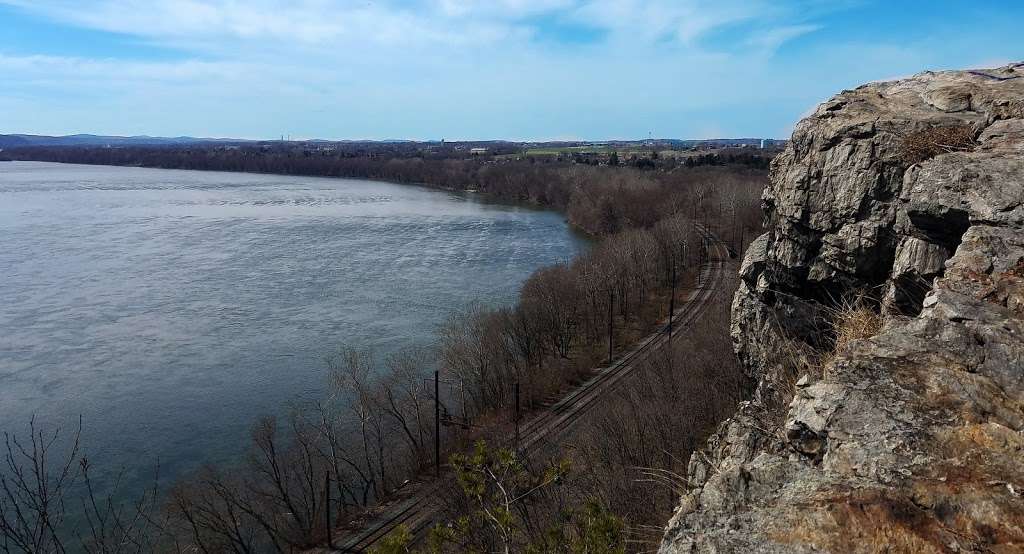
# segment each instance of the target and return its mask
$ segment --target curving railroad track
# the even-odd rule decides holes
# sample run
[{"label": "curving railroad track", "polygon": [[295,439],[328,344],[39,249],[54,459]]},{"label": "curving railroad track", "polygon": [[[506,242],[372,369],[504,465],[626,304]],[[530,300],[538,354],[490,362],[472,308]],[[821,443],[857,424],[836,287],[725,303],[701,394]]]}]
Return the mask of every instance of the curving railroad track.
[{"label": "curving railroad track", "polygon": [[[592,407],[611,391],[629,374],[657,351],[658,347],[678,337],[707,308],[714,293],[722,284],[725,274],[725,261],[730,256],[725,246],[704,229],[698,229],[711,243],[708,262],[701,267],[699,284],[676,311],[674,316],[675,328],[672,337],[668,337],[668,324],[662,326],[609,366],[596,371],[592,377],[564,397],[520,426],[520,452],[527,457],[534,455],[556,443],[558,438],[567,431]],[[443,507],[439,497],[455,485],[449,480],[437,479],[431,482],[422,483],[419,490],[406,499],[392,505],[361,531],[334,537],[334,549],[320,549],[319,552],[364,552],[400,525],[405,525],[416,537],[420,537],[433,523]]]}]

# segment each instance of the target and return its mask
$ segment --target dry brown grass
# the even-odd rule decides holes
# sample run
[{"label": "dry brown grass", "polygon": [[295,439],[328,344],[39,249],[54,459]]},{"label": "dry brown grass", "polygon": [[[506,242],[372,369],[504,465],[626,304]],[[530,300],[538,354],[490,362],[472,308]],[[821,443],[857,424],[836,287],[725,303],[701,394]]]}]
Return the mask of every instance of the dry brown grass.
[{"label": "dry brown grass", "polygon": [[834,335],[834,343],[832,351],[821,358],[822,378],[826,376],[827,367],[837,356],[847,351],[851,343],[872,337],[881,330],[885,322],[884,316],[877,311],[863,296],[844,301],[832,310],[832,327]]},{"label": "dry brown grass", "polygon": [[973,127],[966,125],[952,125],[950,126],[938,126],[912,132],[904,137],[901,146],[901,156],[908,165],[919,163],[943,153],[973,150],[975,144]]},{"label": "dry brown grass", "polygon": [[854,341],[871,337],[879,332],[883,324],[883,319],[881,315],[865,303],[859,302],[845,305],[837,311],[837,316],[834,322],[834,328],[836,333],[835,342],[835,348],[837,352],[845,350],[848,345]]},{"label": "dry brown grass", "polygon": [[[778,390],[789,396],[780,397],[780,407],[787,406],[796,392],[796,383],[802,376],[806,375],[813,380],[828,378],[828,369],[837,357],[847,352],[851,344],[856,341],[869,338],[880,332],[889,317],[876,311],[876,304],[863,295],[858,295],[842,300],[834,307],[826,309],[827,334],[832,337],[831,348],[823,346],[814,346],[793,337],[784,340],[781,363],[789,369],[780,380]],[[779,337],[785,337],[786,333],[780,330]]]}]

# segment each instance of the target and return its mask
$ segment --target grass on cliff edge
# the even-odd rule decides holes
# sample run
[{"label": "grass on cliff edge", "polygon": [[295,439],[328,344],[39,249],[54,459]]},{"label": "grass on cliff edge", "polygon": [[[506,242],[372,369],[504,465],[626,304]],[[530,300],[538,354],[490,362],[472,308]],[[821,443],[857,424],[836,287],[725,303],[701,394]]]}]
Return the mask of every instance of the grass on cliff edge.
[{"label": "grass on cliff edge", "polygon": [[834,309],[832,325],[835,336],[833,351],[823,359],[823,373],[828,364],[841,354],[848,350],[850,344],[855,341],[869,338],[877,334],[881,329],[884,323],[884,317],[864,300],[859,298],[854,300],[844,301],[841,305]]},{"label": "grass on cliff edge", "polygon": [[804,375],[816,380],[829,378],[828,369],[839,356],[845,354],[853,343],[873,336],[880,332],[886,321],[886,316],[878,311],[875,304],[863,296],[852,296],[841,301],[834,307],[827,309],[827,321],[828,333],[832,339],[828,346],[814,346],[791,336],[786,342],[785,347],[787,362],[791,369],[784,377],[779,390],[782,395],[776,399],[778,408],[783,409],[788,406],[796,389],[796,383]]}]

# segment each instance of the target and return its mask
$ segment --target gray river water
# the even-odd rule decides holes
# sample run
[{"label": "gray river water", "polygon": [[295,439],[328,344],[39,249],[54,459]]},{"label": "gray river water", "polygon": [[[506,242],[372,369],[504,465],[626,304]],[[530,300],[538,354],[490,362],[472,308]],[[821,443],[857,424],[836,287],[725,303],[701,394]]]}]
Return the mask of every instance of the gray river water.
[{"label": "gray river water", "polygon": [[369,181],[17,162],[0,162],[0,430],[24,432],[33,413],[42,425],[74,426],[80,414],[84,422],[83,444],[92,458],[108,467],[124,467],[127,483],[144,480],[158,459],[165,479],[204,463],[230,460],[243,452],[251,423],[262,414],[283,414],[289,401],[316,398],[324,392],[327,356],[344,345],[371,347],[381,354],[406,345],[429,344],[447,315],[475,300],[493,304],[513,302],[522,281],[537,267],[571,258],[585,245],[556,213],[486,203],[472,196]]}]

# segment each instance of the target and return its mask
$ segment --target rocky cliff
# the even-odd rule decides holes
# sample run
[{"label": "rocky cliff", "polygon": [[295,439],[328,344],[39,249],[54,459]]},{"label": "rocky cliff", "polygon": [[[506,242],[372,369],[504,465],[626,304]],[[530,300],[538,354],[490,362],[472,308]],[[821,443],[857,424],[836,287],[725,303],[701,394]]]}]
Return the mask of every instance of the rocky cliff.
[{"label": "rocky cliff", "polygon": [[[833,97],[797,125],[787,149],[773,162],[771,183],[763,197],[768,231],[747,250],[733,307],[733,341],[738,355],[758,388],[691,461],[688,477],[692,486],[667,529],[660,552],[950,552],[969,551],[1024,552],[1024,63],[996,69],[923,73],[904,80],[869,84]],[[853,296],[869,300],[884,322],[874,335],[835,347],[836,308]]]}]

